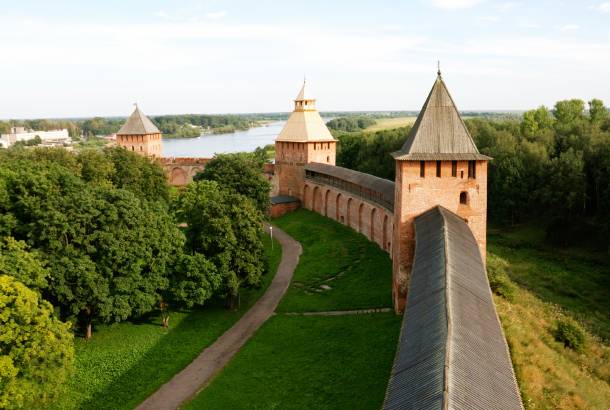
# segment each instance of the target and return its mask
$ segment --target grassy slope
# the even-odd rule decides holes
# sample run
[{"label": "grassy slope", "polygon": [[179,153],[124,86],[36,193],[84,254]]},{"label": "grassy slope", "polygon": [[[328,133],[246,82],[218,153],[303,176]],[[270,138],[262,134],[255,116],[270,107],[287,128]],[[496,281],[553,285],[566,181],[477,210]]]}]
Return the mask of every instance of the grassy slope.
[{"label": "grassy slope", "polygon": [[[394,355],[400,328],[400,317],[391,313],[367,315],[322,317],[295,316],[279,314],[271,318],[244,347],[221,374],[185,408],[192,409],[252,408],[257,409],[309,409],[342,408],[377,409],[381,406]],[[368,306],[388,306],[391,302],[391,267],[387,254],[355,232],[333,221],[308,211],[301,210],[278,219],[274,222],[302,243],[304,251],[291,286],[280,307],[280,311],[299,311],[353,309]],[[343,274],[328,283],[333,289],[323,292],[306,292],[307,286],[316,287],[323,278],[334,277]]]},{"label": "grassy slope", "polygon": [[[607,344],[610,326],[609,292],[610,264],[600,255],[591,255],[582,250],[561,250],[549,248],[536,230],[528,229],[505,233],[492,229],[489,238],[489,257],[499,256],[509,262],[509,276],[518,289],[512,302],[495,295],[496,304],[510,348],[524,402],[527,408],[538,409],[561,409],[588,408],[606,409],[610,400],[610,349]],[[581,322],[589,331],[585,348],[580,354],[567,348],[553,338],[554,323],[563,315],[569,315]],[[607,338],[604,343],[600,337]]]},{"label": "grassy slope", "polygon": [[235,312],[224,309],[222,301],[217,301],[204,308],[181,312],[171,313],[169,330],[162,328],[158,315],[152,315],[137,322],[125,322],[117,324],[96,326],[93,340],[87,343],[82,339],[76,339],[76,371],[69,384],[67,393],[56,407],[69,409],[76,408],[133,408],[195,358],[204,348],[208,346],[241,317],[244,312],[262,295],[274,276],[281,257],[281,247],[276,240],[272,253],[270,239],[265,235],[265,249],[270,258],[270,269],[273,275],[265,275],[263,285],[258,289],[248,289],[241,293],[241,308]]},{"label": "grassy slope", "polygon": [[[277,310],[282,312],[322,311],[367,308],[392,307],[391,292],[391,263],[388,255],[361,235],[347,227],[310,211],[301,210],[284,216],[274,222],[302,244],[304,251],[290,288]],[[330,286],[330,290],[324,290],[321,285]]]}]

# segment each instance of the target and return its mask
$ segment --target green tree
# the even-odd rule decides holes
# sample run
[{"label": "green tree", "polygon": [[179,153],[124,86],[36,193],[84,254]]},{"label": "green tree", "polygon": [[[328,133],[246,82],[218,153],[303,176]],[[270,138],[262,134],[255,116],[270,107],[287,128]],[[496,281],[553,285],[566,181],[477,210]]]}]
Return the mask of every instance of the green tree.
[{"label": "green tree", "polygon": [[594,124],[599,127],[607,121],[610,116],[608,110],[604,105],[603,101],[598,99],[592,99],[589,103],[589,115],[590,121]]},{"label": "green tree", "polygon": [[74,356],[73,337],[69,324],[61,323],[53,314],[53,309],[49,302],[41,300],[39,295],[10,276],[0,274],[0,358],[0,408],[42,408],[60,394],[73,368]]},{"label": "green tree", "polygon": [[250,153],[236,153],[234,154],[219,154],[207,164],[203,172],[197,174],[194,178],[195,181],[206,180],[218,182],[223,188],[230,189],[251,199],[257,207],[262,213],[266,213],[270,205],[269,192],[271,188],[269,182],[262,176],[265,159],[260,155],[254,155]]},{"label": "green tree", "polygon": [[264,251],[262,243],[262,214],[253,204],[250,199],[227,189],[222,189],[217,182],[204,180],[190,184],[182,193],[177,204],[177,214],[179,221],[187,224],[185,231],[187,248],[192,254],[201,253],[214,264],[218,272],[222,277],[222,288],[228,298],[229,306],[233,307],[238,300],[239,290],[242,285],[258,285],[264,269]]},{"label": "green tree", "polygon": [[11,276],[27,286],[31,289],[40,290],[48,288],[48,279],[49,273],[43,266],[43,262],[37,254],[28,251],[28,247],[25,242],[16,240],[11,237],[0,238],[0,275],[7,275]]}]

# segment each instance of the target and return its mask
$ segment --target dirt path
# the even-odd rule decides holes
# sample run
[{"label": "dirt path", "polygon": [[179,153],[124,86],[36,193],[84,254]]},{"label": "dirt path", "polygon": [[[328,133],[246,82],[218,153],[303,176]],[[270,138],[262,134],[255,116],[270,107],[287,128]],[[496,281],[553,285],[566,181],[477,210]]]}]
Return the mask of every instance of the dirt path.
[{"label": "dirt path", "polygon": [[[288,287],[302,251],[300,244],[280,229],[273,226],[273,235],[280,243],[282,247],[282,258],[275,277],[264,295],[228,330],[211,345],[207,348],[190,364],[139,405],[137,409],[165,410],[176,409],[185,401],[192,398],[209,383],[214,376],[226,365],[253,334],[273,313]],[[269,225],[265,224],[265,229],[269,231]]]}]

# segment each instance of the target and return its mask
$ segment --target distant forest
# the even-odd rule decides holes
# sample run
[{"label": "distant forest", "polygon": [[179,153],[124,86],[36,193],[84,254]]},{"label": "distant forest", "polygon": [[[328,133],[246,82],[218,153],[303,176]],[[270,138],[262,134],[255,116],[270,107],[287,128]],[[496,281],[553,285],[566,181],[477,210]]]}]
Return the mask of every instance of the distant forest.
[{"label": "distant forest", "polygon": [[[610,246],[610,114],[601,100],[591,100],[586,108],[585,101],[574,99],[557,102],[553,109],[542,107],[526,112],[521,116],[509,116],[493,119],[481,117],[472,118],[465,121],[480,151],[494,158],[489,165],[488,215],[495,223],[514,224],[534,220],[545,225],[549,238],[561,244],[586,241],[606,247]],[[337,160],[338,165],[394,180],[395,174],[394,161],[390,153],[399,150],[409,134],[410,127],[372,133],[332,131],[339,140]]]}]

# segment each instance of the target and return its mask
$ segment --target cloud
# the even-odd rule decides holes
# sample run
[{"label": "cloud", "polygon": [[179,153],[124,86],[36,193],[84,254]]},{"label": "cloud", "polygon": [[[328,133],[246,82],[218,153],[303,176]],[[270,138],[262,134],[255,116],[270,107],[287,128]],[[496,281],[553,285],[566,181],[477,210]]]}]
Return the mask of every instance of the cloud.
[{"label": "cloud", "polygon": [[508,1],[510,2],[505,2],[501,4],[498,6],[498,10],[501,12],[506,12],[520,5],[520,3],[516,2]]},{"label": "cloud", "polygon": [[559,30],[563,32],[574,31],[580,29],[580,26],[575,24],[568,24],[559,27]]},{"label": "cloud", "polygon": [[595,7],[594,7],[595,9],[604,13],[609,13],[610,11],[610,2],[603,2],[601,3]]},{"label": "cloud", "polygon": [[481,16],[480,19],[481,21],[490,22],[495,22],[499,21],[499,17],[497,16]]},{"label": "cloud", "polygon": [[210,12],[206,13],[205,16],[205,17],[209,19],[216,20],[223,18],[227,15],[227,11],[221,10],[223,11]]},{"label": "cloud", "polygon": [[168,18],[168,14],[164,11],[162,10],[160,10],[155,12],[152,14],[156,17],[163,18]]},{"label": "cloud", "polygon": [[429,3],[433,6],[440,9],[447,10],[451,10],[464,9],[471,8],[483,2],[485,0],[429,0]]}]

